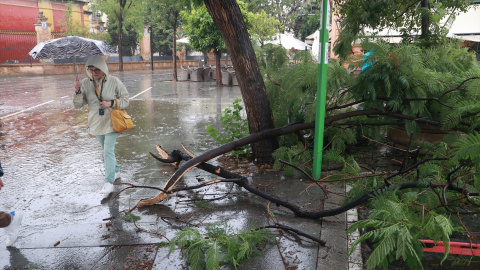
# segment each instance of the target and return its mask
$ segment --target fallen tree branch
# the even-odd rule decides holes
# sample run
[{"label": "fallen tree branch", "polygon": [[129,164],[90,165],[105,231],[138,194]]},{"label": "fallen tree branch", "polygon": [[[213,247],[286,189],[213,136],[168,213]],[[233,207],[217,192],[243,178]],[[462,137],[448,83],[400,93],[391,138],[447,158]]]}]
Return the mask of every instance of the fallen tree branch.
[{"label": "fallen tree branch", "polygon": [[[314,218],[312,219],[337,215],[347,211],[368,201],[376,194],[382,191],[392,188],[392,186],[399,190],[414,188],[426,185],[418,181],[397,185],[393,185],[388,182],[384,185],[363,195],[356,199],[344,205],[334,209],[318,211],[304,211],[301,207],[282,200],[258,189],[251,184],[251,181],[244,177],[230,172],[221,167],[212,165],[204,162],[198,164],[197,167],[208,172],[227,179],[218,181],[231,181],[250,192],[271,202],[288,209],[294,213],[297,217]],[[445,158],[431,158],[429,159],[422,160],[409,167],[395,173],[391,174],[384,179],[388,180],[393,178],[416,170],[419,166],[428,162],[445,160]],[[470,196],[478,196],[478,194],[469,193],[466,189],[449,184],[448,189]],[[183,160],[189,162],[194,158],[179,151],[173,151],[176,159]],[[432,184],[426,184],[432,188],[444,188],[446,185]],[[193,188],[186,188],[177,188],[176,191]],[[170,189],[167,193],[171,193],[174,189]],[[202,187],[205,185],[200,185],[197,187]],[[368,178],[368,175],[363,176]],[[183,164],[180,168],[184,166]]]}]

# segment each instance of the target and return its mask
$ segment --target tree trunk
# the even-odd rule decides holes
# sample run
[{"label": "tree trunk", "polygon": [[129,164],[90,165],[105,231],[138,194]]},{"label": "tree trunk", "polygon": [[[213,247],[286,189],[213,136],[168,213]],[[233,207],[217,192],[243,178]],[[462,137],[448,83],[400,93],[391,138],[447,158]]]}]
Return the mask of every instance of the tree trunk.
[{"label": "tree trunk", "polygon": [[172,51],[173,59],[173,79],[172,77],[173,82],[177,82],[178,81],[177,76],[177,61],[176,52],[177,42],[176,30],[178,22],[178,17],[179,13],[178,11],[174,11],[174,18],[173,37],[173,47]]},{"label": "tree trunk", "polygon": [[204,60],[204,66],[207,66],[208,64],[208,60],[209,60],[208,56],[208,52],[206,51],[202,51],[202,53]]},{"label": "tree trunk", "polygon": [[[429,31],[430,23],[429,16],[428,14],[426,15],[422,15],[421,20],[421,38],[423,39],[427,39],[429,36]],[[430,9],[429,0],[421,0],[421,7],[428,9]]]},{"label": "tree trunk", "polygon": [[[249,126],[249,130],[251,134],[274,128],[274,122],[270,104],[267,95],[265,85],[258,64],[254,50],[250,40],[240,8],[235,0],[204,0],[207,9],[221,33],[226,45],[228,52],[231,57],[241,91],[246,110]],[[278,141],[274,138],[269,138],[262,141],[258,142],[252,144],[252,153],[255,161],[259,163],[269,163],[273,162],[272,152],[278,148]]]},{"label": "tree trunk", "polygon": [[123,18],[120,16],[118,19],[118,45],[119,63],[119,71],[123,71],[123,56],[122,47],[123,33],[122,29],[123,25]]},{"label": "tree trunk", "polygon": [[217,49],[214,49],[215,58],[216,72],[216,86],[222,86],[222,82],[221,65],[221,51]]}]

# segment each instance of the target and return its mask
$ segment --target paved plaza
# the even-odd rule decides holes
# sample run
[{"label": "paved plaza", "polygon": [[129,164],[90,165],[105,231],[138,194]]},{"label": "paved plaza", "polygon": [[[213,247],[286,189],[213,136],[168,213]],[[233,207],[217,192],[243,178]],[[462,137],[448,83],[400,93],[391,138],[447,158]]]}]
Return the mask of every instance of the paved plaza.
[{"label": "paved plaza", "polygon": [[[0,192],[0,209],[22,211],[25,215],[19,237],[13,248],[6,248],[4,232],[0,229],[0,269],[187,269],[186,261],[178,250],[169,255],[169,247],[164,246],[185,224],[197,225],[200,230],[205,223],[227,222],[235,230],[273,225],[267,210],[268,202],[232,184],[221,184],[173,195],[159,204],[134,210],[133,214],[141,218],[135,223],[121,219],[125,212],[140,200],[156,195],[158,191],[151,189],[128,189],[116,197],[104,198],[99,192],[103,183],[102,153],[96,139],[87,133],[87,109],[74,110],[72,100],[74,75],[54,75],[50,76],[0,76],[0,157],[5,173],[5,186]],[[159,163],[147,153],[156,153],[157,143],[168,151],[182,148],[181,143],[193,153],[199,154],[219,145],[207,133],[204,127],[210,123],[219,126],[218,116],[241,95],[239,87],[216,87],[214,82],[170,82],[171,70],[141,71],[113,73],[125,83],[130,94],[130,105],[127,110],[132,116],[136,127],[118,138],[116,148],[117,159],[121,168],[121,177],[116,183],[161,187],[175,171],[174,166]],[[286,232],[275,232],[279,244],[265,247],[260,256],[242,265],[239,269],[359,269],[360,261],[347,262],[346,214],[319,220],[298,218],[286,209],[271,205],[270,209],[279,223],[292,227],[326,241],[325,247],[305,238]],[[303,192],[311,183],[304,176],[284,177],[279,171],[264,172],[250,163],[244,175],[265,191],[313,210],[338,207],[343,197],[329,196],[325,202],[321,189],[309,189],[308,193]],[[184,176],[179,184],[192,185],[217,178],[199,169],[193,169]],[[224,196],[209,202],[210,207],[200,208],[194,203],[193,198],[211,199]],[[114,190],[119,191],[125,186],[117,185]],[[216,158],[211,164],[220,165]],[[340,194],[344,191],[337,187]]]}]

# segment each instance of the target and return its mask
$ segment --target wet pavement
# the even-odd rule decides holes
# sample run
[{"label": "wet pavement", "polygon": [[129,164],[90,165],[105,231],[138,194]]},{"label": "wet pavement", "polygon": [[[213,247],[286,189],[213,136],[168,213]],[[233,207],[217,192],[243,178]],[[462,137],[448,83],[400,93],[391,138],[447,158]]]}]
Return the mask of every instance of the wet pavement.
[{"label": "wet pavement", "polygon": [[[12,76],[0,77],[0,157],[5,173],[3,179],[5,186],[0,192],[0,210],[21,211],[25,214],[19,237],[13,248],[5,248],[5,233],[0,229],[0,269],[188,269],[178,250],[169,255],[169,248],[162,244],[172,239],[179,230],[189,224],[202,229],[204,224],[226,221],[235,230],[272,225],[272,219],[327,241],[327,246],[323,247],[305,238],[284,232],[276,232],[277,245],[265,247],[260,256],[242,265],[239,269],[353,269],[346,257],[346,214],[330,218],[323,221],[297,218],[284,208],[277,207],[231,184],[219,184],[193,191],[187,191],[174,195],[157,205],[137,209],[132,212],[141,219],[135,223],[122,220],[123,213],[142,199],[156,195],[157,191],[150,189],[129,189],[117,196],[105,198],[99,192],[103,183],[103,162],[99,144],[87,131],[87,109],[73,109],[72,99],[74,75],[57,75],[53,76]],[[200,154],[218,145],[207,133],[205,126],[212,121],[218,128],[218,116],[241,95],[238,87],[216,87],[214,82],[170,82],[170,70],[142,71],[112,73],[125,83],[132,99],[128,111],[137,127],[117,137],[116,153],[122,176],[115,183],[130,183],[136,185],[162,187],[175,170],[173,166],[159,163],[147,153],[155,152],[157,143],[168,151],[182,148],[182,143],[193,153]],[[333,196],[325,203],[322,191],[302,176],[286,177],[276,172],[263,172],[262,168],[250,165],[235,171],[242,171],[261,189],[311,210],[337,207],[342,198]],[[201,170],[195,169],[188,172],[179,185],[193,185],[217,178]],[[202,198],[208,207],[200,207],[192,200]],[[124,186],[116,185],[115,190],[120,191]],[[212,164],[219,165],[219,160],[212,160]]]}]

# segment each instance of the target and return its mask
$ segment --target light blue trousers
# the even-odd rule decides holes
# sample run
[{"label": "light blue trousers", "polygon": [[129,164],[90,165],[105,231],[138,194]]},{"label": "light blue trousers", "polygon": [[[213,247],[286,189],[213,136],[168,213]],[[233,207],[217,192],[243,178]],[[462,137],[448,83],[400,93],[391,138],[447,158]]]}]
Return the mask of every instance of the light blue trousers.
[{"label": "light blue trousers", "polygon": [[115,173],[120,171],[120,167],[117,163],[115,155],[115,145],[118,134],[119,133],[114,132],[103,135],[98,135],[96,136],[102,147],[104,153],[105,175],[105,182],[113,183],[115,180]]}]

